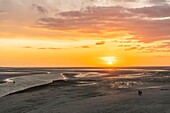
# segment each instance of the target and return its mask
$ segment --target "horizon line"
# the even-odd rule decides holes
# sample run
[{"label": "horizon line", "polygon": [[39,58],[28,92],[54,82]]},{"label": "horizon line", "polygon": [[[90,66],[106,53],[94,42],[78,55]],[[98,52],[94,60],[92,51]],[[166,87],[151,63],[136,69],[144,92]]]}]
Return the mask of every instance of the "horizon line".
[{"label": "horizon line", "polygon": [[81,69],[85,68],[83,69],[90,68],[95,68],[93,69],[97,68],[95,69],[100,68],[137,68],[152,67],[156,67],[154,68],[159,67],[170,67],[170,65],[166,66],[109,66],[111,67],[107,66],[60,66],[62,67],[56,66],[0,66],[0,68],[57,68],[61,69],[76,68],[83,68]]}]

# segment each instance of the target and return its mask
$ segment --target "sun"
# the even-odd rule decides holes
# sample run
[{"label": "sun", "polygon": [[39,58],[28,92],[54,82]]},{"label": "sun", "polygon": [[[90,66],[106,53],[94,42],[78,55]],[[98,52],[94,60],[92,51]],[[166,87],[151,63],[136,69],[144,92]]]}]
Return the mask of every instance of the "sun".
[{"label": "sun", "polygon": [[107,63],[108,65],[112,65],[114,63],[112,61],[108,61]]},{"label": "sun", "polygon": [[107,56],[105,57],[104,57],[99,58],[105,62],[105,64],[110,65],[114,64],[116,61],[116,57],[112,56]]}]

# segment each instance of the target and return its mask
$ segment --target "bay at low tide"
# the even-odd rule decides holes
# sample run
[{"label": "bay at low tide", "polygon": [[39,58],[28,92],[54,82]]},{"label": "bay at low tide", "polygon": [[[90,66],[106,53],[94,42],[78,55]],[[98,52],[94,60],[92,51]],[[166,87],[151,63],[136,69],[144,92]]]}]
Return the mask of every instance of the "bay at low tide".
[{"label": "bay at low tide", "polygon": [[[1,95],[0,100],[0,113],[115,113],[137,113],[138,111],[142,113],[168,113],[170,110],[168,106],[170,103],[169,89],[170,81],[170,72],[168,67],[152,68],[147,67],[143,68],[135,68],[127,69],[123,68],[109,69],[68,69],[44,68],[7,68],[1,69],[0,76],[8,75],[6,77],[2,77],[1,81],[8,79],[16,81],[13,83],[4,83],[0,84],[1,89],[6,88],[6,90],[1,90],[1,94],[7,91],[6,95]],[[138,97],[137,92],[138,90],[143,90],[143,95]],[[19,74],[17,77],[16,73]]]}]

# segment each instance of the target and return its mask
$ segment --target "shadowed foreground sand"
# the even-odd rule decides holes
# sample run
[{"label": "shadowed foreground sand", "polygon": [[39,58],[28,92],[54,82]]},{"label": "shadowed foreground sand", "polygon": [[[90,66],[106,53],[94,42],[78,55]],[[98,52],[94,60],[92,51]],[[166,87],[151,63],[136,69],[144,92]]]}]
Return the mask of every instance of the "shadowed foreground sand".
[{"label": "shadowed foreground sand", "polygon": [[133,91],[129,92],[119,93],[115,91],[103,89],[99,89],[94,86],[95,87],[86,87],[80,88],[66,84],[62,85],[57,83],[49,85],[46,86],[38,87],[23,91],[19,93],[14,94],[0,98],[0,113],[170,113],[170,90],[166,90],[154,89],[143,90],[144,93],[142,97],[137,95],[137,91]]}]

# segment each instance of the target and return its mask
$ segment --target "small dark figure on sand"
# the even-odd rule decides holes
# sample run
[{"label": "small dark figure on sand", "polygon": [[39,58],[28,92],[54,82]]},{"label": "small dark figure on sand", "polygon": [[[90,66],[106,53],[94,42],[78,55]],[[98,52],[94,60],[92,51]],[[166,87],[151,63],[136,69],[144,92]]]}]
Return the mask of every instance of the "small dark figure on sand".
[{"label": "small dark figure on sand", "polygon": [[142,96],[142,91],[140,90],[138,90],[138,95],[141,96]]}]

